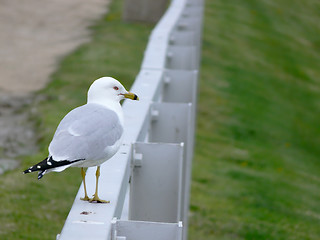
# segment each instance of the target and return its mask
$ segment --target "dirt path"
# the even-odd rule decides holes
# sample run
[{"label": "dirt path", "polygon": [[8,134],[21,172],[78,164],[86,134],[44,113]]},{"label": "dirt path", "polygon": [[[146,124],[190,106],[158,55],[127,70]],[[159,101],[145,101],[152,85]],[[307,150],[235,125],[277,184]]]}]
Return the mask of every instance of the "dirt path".
[{"label": "dirt path", "polygon": [[26,1],[20,0],[0,0],[0,82],[0,89],[11,94],[24,94],[43,88],[48,81],[48,77],[55,69],[56,63],[59,58],[89,39],[89,33],[87,28],[94,20],[98,18],[107,11],[108,0],[30,0]]},{"label": "dirt path", "polygon": [[11,168],[16,165],[11,159],[21,154],[25,154],[31,150],[29,146],[35,134],[30,130],[30,125],[27,120],[29,114],[20,110],[30,103],[30,99],[34,91],[44,88],[49,79],[49,77],[55,70],[59,59],[76,48],[76,47],[90,39],[90,35],[88,28],[92,23],[107,11],[107,7],[110,0],[32,0],[26,1],[22,0],[0,0],[0,120],[0,174],[4,169]]}]

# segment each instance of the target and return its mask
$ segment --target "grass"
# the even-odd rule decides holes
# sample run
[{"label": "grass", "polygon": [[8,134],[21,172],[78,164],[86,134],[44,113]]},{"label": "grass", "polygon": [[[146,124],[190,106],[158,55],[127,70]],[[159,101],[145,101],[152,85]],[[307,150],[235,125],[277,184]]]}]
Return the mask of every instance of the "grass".
[{"label": "grass", "polygon": [[[260,0],[238,1],[206,0],[202,61],[198,108],[198,123],[191,198],[189,234],[189,239],[300,239],[320,239],[320,167],[319,163],[320,149],[319,106],[320,80],[320,34],[319,16],[320,4],[315,0],[300,1],[296,0]],[[0,239],[51,239],[60,232],[80,183],[79,169],[69,169],[59,174],[51,173],[38,182],[35,175],[22,175],[20,171],[41,160],[47,155],[46,148],[59,121],[71,109],[84,103],[87,89],[92,80],[107,74],[120,79],[128,89],[139,69],[151,26],[123,23],[121,19],[121,1],[113,1],[110,13],[99,21],[91,28],[93,39],[62,60],[49,86],[38,94],[45,99],[36,104],[39,114],[35,118],[39,137],[38,142],[40,151],[24,157],[21,169],[0,176]]]},{"label": "grass", "polygon": [[190,239],[320,239],[320,166],[319,162],[320,150],[320,128],[318,123],[320,114],[319,96],[320,92],[319,17],[320,3],[310,0],[303,3],[296,1],[220,1],[206,1],[201,84],[199,95],[197,143],[193,172],[191,203]]}]

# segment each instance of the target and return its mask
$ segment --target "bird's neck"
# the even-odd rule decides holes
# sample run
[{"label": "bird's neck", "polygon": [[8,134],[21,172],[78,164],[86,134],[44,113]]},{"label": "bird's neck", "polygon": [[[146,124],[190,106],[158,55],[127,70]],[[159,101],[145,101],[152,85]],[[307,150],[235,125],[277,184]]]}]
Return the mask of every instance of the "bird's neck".
[{"label": "bird's neck", "polygon": [[123,124],[124,120],[123,115],[123,111],[121,105],[118,101],[97,101],[91,100],[86,103],[88,104],[92,103],[94,104],[98,104],[103,106],[113,111],[115,111],[118,116],[121,123]]}]

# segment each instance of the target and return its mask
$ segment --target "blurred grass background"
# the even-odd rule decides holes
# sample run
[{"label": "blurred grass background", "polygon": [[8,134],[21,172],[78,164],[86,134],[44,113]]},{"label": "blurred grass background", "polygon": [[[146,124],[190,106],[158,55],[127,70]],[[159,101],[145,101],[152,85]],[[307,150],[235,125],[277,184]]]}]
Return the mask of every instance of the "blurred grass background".
[{"label": "blurred grass background", "polygon": [[[201,73],[199,84],[198,121],[192,185],[189,239],[320,239],[320,147],[319,107],[320,78],[320,3],[314,0],[298,1],[255,0],[243,1],[206,0]],[[68,111],[86,102],[86,93],[89,85],[96,78],[107,75],[116,77],[128,88],[138,73],[152,25],[125,23],[121,20],[122,1],[113,1],[109,13],[92,27],[92,40],[61,60],[58,69],[47,88],[37,94],[42,100],[34,104],[38,114],[33,117],[37,127],[39,151],[23,158],[21,169],[0,175],[0,239],[53,239],[61,230],[81,181],[80,169],[69,169],[63,172],[47,174],[41,181],[37,181],[36,175],[22,175],[21,171],[46,157],[48,145],[59,121]]]},{"label": "blurred grass background", "polygon": [[303,2],[294,0],[290,1],[261,0],[239,1],[234,0],[224,1],[206,1],[203,50],[198,110],[198,124],[196,153],[194,162],[191,202],[190,239],[320,239],[320,128],[319,124],[320,110],[320,14],[320,5],[318,1],[308,0]]}]

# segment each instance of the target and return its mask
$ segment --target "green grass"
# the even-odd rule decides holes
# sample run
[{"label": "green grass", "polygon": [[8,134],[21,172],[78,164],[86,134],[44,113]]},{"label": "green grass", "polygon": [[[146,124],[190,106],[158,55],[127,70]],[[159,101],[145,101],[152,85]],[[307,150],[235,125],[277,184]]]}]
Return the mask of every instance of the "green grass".
[{"label": "green grass", "polygon": [[198,124],[196,154],[194,163],[191,202],[190,239],[320,239],[320,146],[320,129],[319,125],[320,107],[319,97],[320,91],[320,56],[319,52],[320,34],[319,14],[320,4],[316,1],[242,1],[217,1],[206,1],[203,47],[202,72],[200,86],[198,112]]},{"label": "green grass", "polygon": [[[206,0],[201,73],[199,93],[196,145],[193,172],[189,239],[284,239],[320,239],[320,161],[320,129],[319,125],[320,107],[320,60],[320,5],[317,0],[296,1],[259,0],[238,1]],[[39,114],[35,118],[39,137],[38,142],[40,151],[24,157],[21,169],[0,176],[0,239],[52,239],[60,232],[81,181],[79,169],[69,169],[60,173],[50,173],[38,182],[35,175],[22,175],[21,171],[47,156],[47,146],[59,121],[72,108],[85,103],[87,88],[93,80],[101,76],[110,75],[120,79],[128,89],[139,70],[143,54],[152,26],[121,22],[121,1],[113,1],[110,13],[92,27],[93,40],[63,59],[47,88],[39,93],[44,99],[36,105]]]}]

